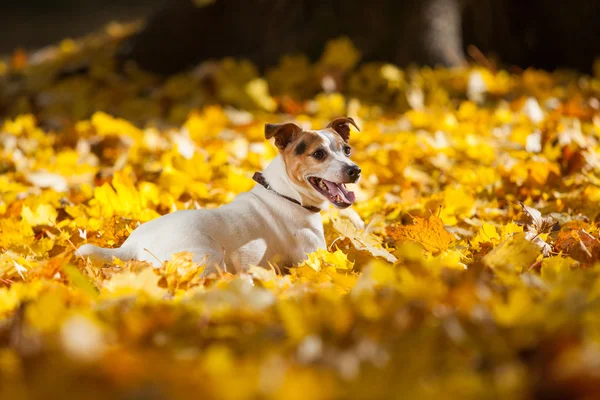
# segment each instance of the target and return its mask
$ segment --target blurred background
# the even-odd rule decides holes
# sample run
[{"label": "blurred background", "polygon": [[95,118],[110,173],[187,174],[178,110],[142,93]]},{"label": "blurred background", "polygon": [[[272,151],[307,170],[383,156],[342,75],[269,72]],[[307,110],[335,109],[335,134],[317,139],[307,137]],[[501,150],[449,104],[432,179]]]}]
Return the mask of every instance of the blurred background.
[{"label": "blurred background", "polygon": [[126,21],[143,17],[147,22],[146,27],[134,38],[123,45],[122,56],[135,60],[146,69],[168,74],[182,70],[206,59],[232,56],[248,58],[262,68],[275,64],[282,54],[303,53],[314,59],[320,54],[326,41],[334,36],[348,35],[363,54],[361,61],[387,61],[402,65],[412,64],[458,66],[473,60],[485,63],[488,58],[501,61],[505,66],[554,68],[567,67],[589,72],[599,51],[600,25],[596,22],[600,12],[600,2],[594,0],[272,0],[24,0],[17,2],[4,1],[0,8],[0,54],[10,53],[16,48],[34,49],[70,37],[76,37],[94,31],[113,20]]},{"label": "blurred background", "polygon": [[18,2],[6,1],[0,2],[0,54],[9,53],[19,47],[31,50],[55,43],[65,38],[75,38],[99,29],[109,22],[115,20],[128,20],[146,17],[164,1],[162,0],[23,0]]}]

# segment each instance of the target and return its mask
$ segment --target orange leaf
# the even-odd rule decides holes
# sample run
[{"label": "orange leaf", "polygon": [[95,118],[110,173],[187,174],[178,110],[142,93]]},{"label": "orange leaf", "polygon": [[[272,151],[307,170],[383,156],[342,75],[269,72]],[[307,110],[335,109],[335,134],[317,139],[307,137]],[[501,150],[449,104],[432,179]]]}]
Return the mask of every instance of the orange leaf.
[{"label": "orange leaf", "polygon": [[17,48],[12,55],[11,59],[11,63],[12,67],[16,70],[18,70],[22,69],[26,67],[28,62],[28,56],[25,50],[21,48]]},{"label": "orange leaf", "polygon": [[428,219],[417,217],[413,217],[413,225],[396,225],[388,228],[388,233],[396,242],[411,241],[421,244],[426,250],[434,254],[447,250],[454,239],[452,235],[445,230],[442,219],[432,214]]},{"label": "orange leaf", "polygon": [[591,235],[584,229],[580,228],[559,232],[556,242],[555,247],[556,250],[567,254],[575,260],[585,263],[591,263],[600,259],[600,241],[595,237]]}]

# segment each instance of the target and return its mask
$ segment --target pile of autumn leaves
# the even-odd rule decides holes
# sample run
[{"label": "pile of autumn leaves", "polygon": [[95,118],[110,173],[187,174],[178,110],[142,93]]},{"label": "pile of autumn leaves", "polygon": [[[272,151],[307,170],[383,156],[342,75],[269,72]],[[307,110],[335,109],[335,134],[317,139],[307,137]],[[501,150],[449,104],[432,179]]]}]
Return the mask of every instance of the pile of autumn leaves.
[{"label": "pile of autumn leaves", "polygon": [[[86,73],[58,74],[81,60],[80,43],[65,42],[41,63],[14,58],[2,77],[14,87],[0,94],[3,109],[0,145],[0,398],[25,398],[263,398],[514,398],[591,396],[600,383],[600,243],[597,223],[600,212],[600,79],[587,76],[531,71],[515,74],[478,68],[461,70],[399,69],[392,65],[369,64],[357,67],[359,55],[342,49],[352,44],[335,40],[316,65],[301,57],[288,57],[261,79],[251,65],[226,59],[214,69],[212,98],[198,82],[201,68],[164,80],[134,73],[127,84],[101,53],[89,58]],[[328,249],[319,249],[300,266],[249,267],[244,273],[200,278],[203,266],[192,263],[188,254],[179,254],[158,269],[142,263],[118,261],[99,268],[76,256],[75,248],[85,242],[108,246],[119,246],[138,224],[175,210],[218,207],[254,186],[250,176],[274,158],[277,149],[263,139],[263,123],[290,120],[318,129],[339,114],[352,116],[362,128],[352,134],[353,158],[364,170],[353,213],[323,212]],[[143,110],[141,119],[126,119],[137,110]],[[342,50],[352,57],[335,57]]]}]

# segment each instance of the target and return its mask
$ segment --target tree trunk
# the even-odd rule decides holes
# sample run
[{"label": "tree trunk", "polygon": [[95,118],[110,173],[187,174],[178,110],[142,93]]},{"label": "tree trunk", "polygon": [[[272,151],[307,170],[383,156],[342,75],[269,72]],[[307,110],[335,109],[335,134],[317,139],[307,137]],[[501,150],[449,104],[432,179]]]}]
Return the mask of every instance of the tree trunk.
[{"label": "tree trunk", "polygon": [[411,64],[453,66],[465,64],[465,46],[473,44],[484,53],[496,53],[504,64],[552,68],[563,66],[590,71],[594,57],[599,54],[600,25],[595,20],[600,13],[600,1],[588,0],[437,0],[215,0],[204,6],[195,6],[192,0],[167,0],[148,22],[146,28],[130,41],[122,54],[149,70],[166,74],[180,71],[201,61],[228,56],[249,59],[262,68],[276,64],[281,55],[303,53],[314,61],[320,55],[327,40],[344,35],[349,37],[362,53],[362,61],[385,61],[405,65]]}]

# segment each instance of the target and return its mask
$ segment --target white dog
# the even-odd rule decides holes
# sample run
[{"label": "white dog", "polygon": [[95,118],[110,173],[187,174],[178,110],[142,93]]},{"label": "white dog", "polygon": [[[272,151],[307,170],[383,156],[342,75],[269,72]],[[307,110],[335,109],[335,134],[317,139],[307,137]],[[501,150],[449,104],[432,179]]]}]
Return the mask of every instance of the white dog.
[{"label": "white dog", "polygon": [[360,177],[360,168],[349,159],[350,151],[348,144],[351,124],[359,129],[351,118],[337,118],[324,129],[305,131],[295,123],[269,124],[265,126],[266,139],[274,138],[280,153],[266,168],[263,173],[256,173],[254,179],[259,183],[251,191],[238,195],[231,203],[217,209],[203,210],[181,210],[142,224],[133,232],[120,248],[108,249],[86,244],[79,248],[80,255],[97,262],[111,262],[114,257],[123,260],[143,260],[157,265],[179,252],[192,252],[194,261],[206,265],[204,276],[219,268],[224,271],[235,272],[245,269],[250,265],[268,267],[268,262],[289,266],[296,264],[306,259],[306,254],[326,246],[319,211],[329,202],[340,208],[349,207],[355,200],[354,193],[345,189],[345,183],[356,183]]}]

